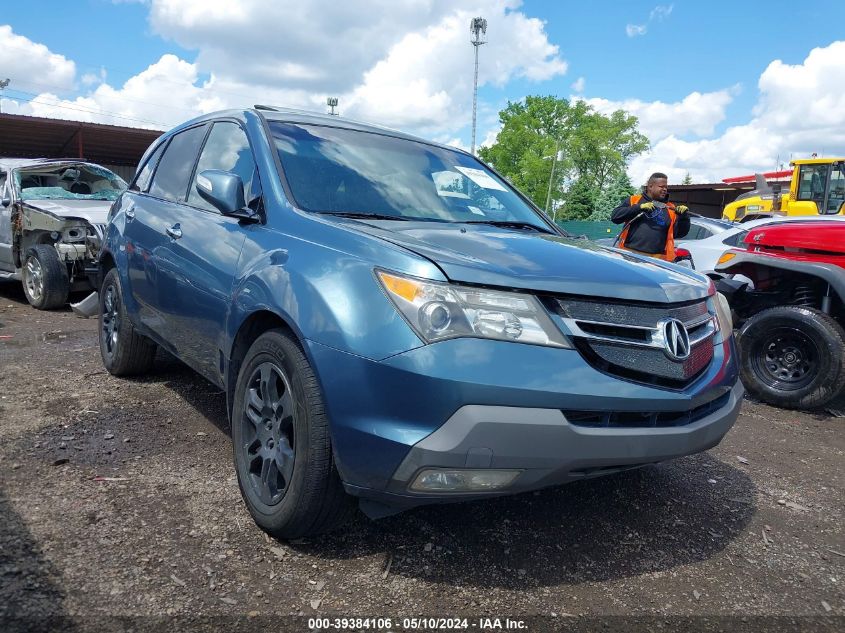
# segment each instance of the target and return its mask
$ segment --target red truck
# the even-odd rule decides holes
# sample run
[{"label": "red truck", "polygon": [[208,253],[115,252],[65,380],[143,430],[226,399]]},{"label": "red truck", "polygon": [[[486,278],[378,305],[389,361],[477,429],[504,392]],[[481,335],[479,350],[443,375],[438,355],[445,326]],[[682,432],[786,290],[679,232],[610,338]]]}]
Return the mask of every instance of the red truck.
[{"label": "red truck", "polygon": [[845,229],[845,221],[832,220],[765,225],[748,231],[740,246],[727,251],[719,260],[715,271],[731,275],[741,275],[751,280],[751,284],[728,278],[717,279],[717,287],[728,299],[737,323],[741,324],[739,339],[742,381],[750,394],[767,403],[786,408],[813,409],[825,407],[838,396],[845,394]]}]

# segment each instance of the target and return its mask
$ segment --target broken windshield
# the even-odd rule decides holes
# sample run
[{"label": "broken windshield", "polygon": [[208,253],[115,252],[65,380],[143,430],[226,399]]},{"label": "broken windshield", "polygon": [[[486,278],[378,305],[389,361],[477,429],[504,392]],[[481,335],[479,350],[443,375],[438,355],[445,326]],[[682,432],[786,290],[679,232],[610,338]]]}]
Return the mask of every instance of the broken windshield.
[{"label": "broken windshield", "polygon": [[27,201],[36,200],[67,199],[100,200],[114,201],[127,186],[126,182],[114,173],[100,166],[82,163],[51,163],[17,170],[15,174],[15,185],[21,199]]}]

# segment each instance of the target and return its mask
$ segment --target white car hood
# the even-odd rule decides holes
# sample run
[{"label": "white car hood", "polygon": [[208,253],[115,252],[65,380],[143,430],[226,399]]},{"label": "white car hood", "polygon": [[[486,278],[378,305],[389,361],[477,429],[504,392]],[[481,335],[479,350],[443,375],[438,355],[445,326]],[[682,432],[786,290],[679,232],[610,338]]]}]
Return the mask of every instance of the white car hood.
[{"label": "white car hood", "polygon": [[109,210],[113,202],[109,200],[76,200],[72,199],[62,200],[25,200],[23,204],[37,208],[60,217],[84,219],[91,224],[106,224]]}]

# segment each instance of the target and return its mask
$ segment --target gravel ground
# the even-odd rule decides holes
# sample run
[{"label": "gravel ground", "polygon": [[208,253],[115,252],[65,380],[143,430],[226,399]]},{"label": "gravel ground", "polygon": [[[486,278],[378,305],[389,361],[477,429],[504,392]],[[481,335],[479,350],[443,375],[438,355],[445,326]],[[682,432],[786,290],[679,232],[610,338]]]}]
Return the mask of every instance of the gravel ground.
[{"label": "gravel ground", "polygon": [[785,411],[746,401],[740,419],[721,445],[706,453],[636,471],[511,498],[419,509],[376,522],[360,516],[341,532],[315,539],[285,543],[271,540],[253,524],[241,500],[234,475],[223,393],[182,365],[161,354],[150,378],[119,380],[103,371],[96,342],[96,321],[77,318],[68,311],[40,312],[29,308],[16,284],[0,284],[0,630],[109,629],[308,630],[308,617],[391,617],[394,631],[412,628],[403,618],[431,616],[468,618],[467,628],[497,630],[481,616],[511,617],[531,630],[601,626],[616,630],[695,628],[713,630],[845,630],[845,541],[842,528],[845,437],[842,418]]}]

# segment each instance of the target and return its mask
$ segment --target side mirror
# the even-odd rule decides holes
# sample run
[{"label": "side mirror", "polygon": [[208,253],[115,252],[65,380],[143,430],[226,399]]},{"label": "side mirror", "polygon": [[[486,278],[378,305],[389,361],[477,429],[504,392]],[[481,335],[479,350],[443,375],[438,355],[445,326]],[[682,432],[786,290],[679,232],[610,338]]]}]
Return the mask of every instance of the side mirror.
[{"label": "side mirror", "polygon": [[196,177],[196,189],[200,196],[215,207],[224,215],[251,221],[258,221],[257,213],[246,207],[243,190],[243,183],[241,177],[230,172],[219,170],[205,170]]},{"label": "side mirror", "polygon": [[9,190],[6,188],[3,189],[2,196],[0,199],[0,205],[5,208],[11,206],[11,198]]}]

